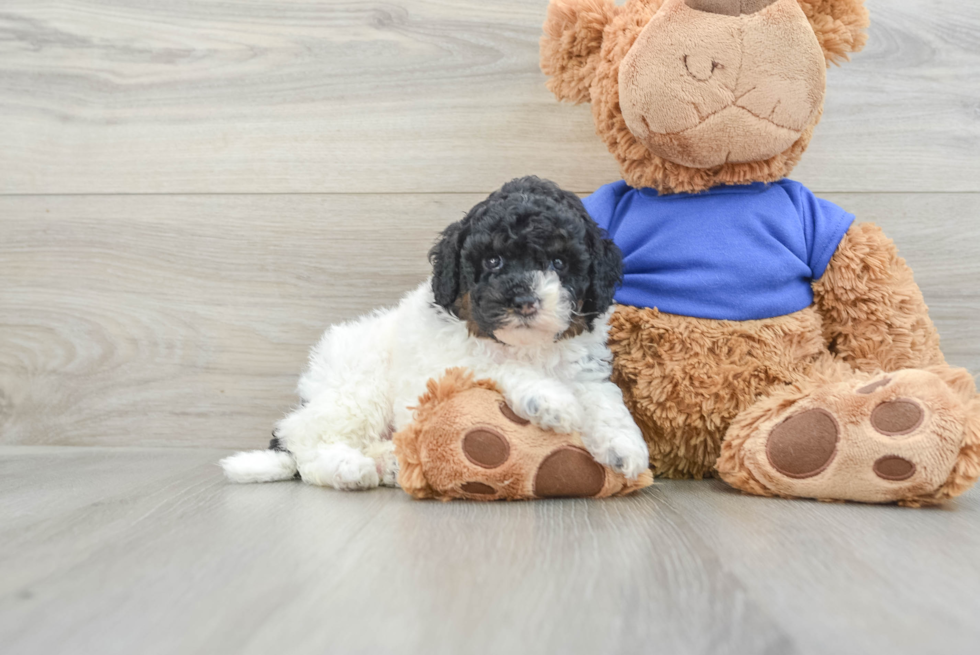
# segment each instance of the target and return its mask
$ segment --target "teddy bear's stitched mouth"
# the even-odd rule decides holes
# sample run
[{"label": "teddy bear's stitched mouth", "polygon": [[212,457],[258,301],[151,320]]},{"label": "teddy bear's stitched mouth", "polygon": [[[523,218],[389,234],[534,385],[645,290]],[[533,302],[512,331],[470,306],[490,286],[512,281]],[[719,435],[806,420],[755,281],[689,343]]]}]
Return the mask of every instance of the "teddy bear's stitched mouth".
[{"label": "teddy bear's stitched mouth", "polygon": [[[673,136],[684,135],[700,128],[711,119],[730,110],[739,110],[751,116],[759,121],[767,123],[778,129],[787,131],[798,135],[802,133],[802,130],[777,123],[770,117],[763,117],[742,106],[733,103],[714,112],[705,116],[698,113],[699,121],[695,125],[679,130],[671,132],[662,132],[651,129],[649,122],[645,116],[640,117],[647,130],[649,135],[668,136]],[[773,114],[778,106],[778,102],[773,109]]]},{"label": "teddy bear's stitched mouth", "polygon": [[739,164],[762,160],[785,151],[801,138],[806,129],[788,128],[780,125],[770,118],[761,116],[739,105],[732,104],[707,116],[693,125],[676,130],[666,131],[649,130],[650,120],[643,116],[640,121],[646,133],[642,128],[636,132],[636,138],[652,153],[669,161],[689,167],[704,169],[727,164]]}]

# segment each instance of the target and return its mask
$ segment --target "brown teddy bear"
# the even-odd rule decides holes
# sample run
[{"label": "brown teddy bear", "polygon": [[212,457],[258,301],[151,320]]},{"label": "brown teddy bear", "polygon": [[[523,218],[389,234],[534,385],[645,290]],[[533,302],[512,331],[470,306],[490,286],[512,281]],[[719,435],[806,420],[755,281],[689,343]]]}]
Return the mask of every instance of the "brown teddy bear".
[{"label": "brown teddy bear", "polygon": [[808,145],[823,110],[827,65],[844,61],[864,46],[868,15],[862,0],[630,0],[618,7],[613,0],[551,0],[541,46],[541,62],[555,96],[567,102],[591,102],[597,133],[620,162],[623,181],[605,186],[584,203],[624,252],[625,277],[611,325],[614,377],[649,444],[654,473],[672,478],[718,475],[734,487],[753,494],[920,505],[935,503],[965,492],[980,475],[980,403],[971,374],[946,363],[920,290],[892,243],[874,224],[856,224],[853,216],[786,178]]}]

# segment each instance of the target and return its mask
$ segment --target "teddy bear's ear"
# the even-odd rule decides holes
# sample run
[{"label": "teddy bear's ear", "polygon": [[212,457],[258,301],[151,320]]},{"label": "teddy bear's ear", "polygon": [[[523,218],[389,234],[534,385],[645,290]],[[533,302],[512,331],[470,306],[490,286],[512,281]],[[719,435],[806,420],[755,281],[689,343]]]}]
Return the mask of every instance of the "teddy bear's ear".
[{"label": "teddy bear's ear", "polygon": [[595,67],[602,44],[604,28],[618,11],[613,0],[551,0],[547,13],[540,50],[542,71],[551,78],[546,85],[560,100],[582,103],[590,100],[590,87],[595,74]]},{"label": "teddy bear's ear", "polygon": [[869,14],[864,4],[864,0],[798,0],[817,36],[828,63],[839,64],[850,59],[848,55],[861,51],[867,40],[866,30],[869,25]]}]

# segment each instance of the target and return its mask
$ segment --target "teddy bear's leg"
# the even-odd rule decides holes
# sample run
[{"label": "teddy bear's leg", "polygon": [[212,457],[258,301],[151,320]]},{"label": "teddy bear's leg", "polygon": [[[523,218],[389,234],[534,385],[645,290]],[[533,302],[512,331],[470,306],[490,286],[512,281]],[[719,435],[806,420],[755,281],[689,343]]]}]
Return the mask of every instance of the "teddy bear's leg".
[{"label": "teddy bear's leg", "polygon": [[777,391],[741,413],[730,426],[717,466],[720,476],[731,485],[752,494],[882,503],[895,501],[911,506],[934,503],[960,494],[971,486],[980,474],[980,404],[972,377],[966,371],[943,366],[875,374],[857,373],[842,363],[830,361],[816,371],[813,379]]},{"label": "teddy bear's leg", "polygon": [[655,309],[619,306],[611,317],[608,344],[614,355],[612,379],[622,390],[624,400],[649,446],[650,463],[656,475],[673,478],[700,478],[712,474],[721,449],[722,440],[732,420],[772,390],[808,377],[813,364],[822,358],[831,359],[821,336],[821,320],[813,306],[795,314],[759,321],[716,321],[661,313]]}]

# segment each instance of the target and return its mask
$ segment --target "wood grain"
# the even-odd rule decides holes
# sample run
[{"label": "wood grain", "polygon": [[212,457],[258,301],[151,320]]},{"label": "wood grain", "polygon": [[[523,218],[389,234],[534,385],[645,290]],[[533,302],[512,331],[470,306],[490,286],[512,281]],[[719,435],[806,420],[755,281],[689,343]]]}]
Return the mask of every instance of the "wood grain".
[{"label": "wood grain", "polygon": [[[0,11],[0,194],[117,193],[486,192],[513,177],[534,172],[583,192],[618,178],[617,166],[594,133],[589,108],[559,105],[546,90],[538,65],[538,43],[547,0],[394,0],[365,2],[346,0],[178,0],[164,3],[130,0],[5,0]],[[827,114],[796,176],[817,191],[980,191],[980,35],[980,5],[949,0],[868,0],[874,20],[869,47],[847,66],[830,71]]]},{"label": "wood grain", "polygon": [[806,653],[972,653],[980,633],[975,617],[980,605],[977,584],[980,580],[980,565],[974,555],[980,547],[980,493],[977,489],[945,507],[922,511],[852,504],[828,504],[751,498],[737,493],[718,480],[703,484],[683,482],[669,486],[671,504],[680,515],[699,518],[690,522],[695,533],[713,548],[723,551],[728,570],[747,587],[752,598],[766,600],[761,603],[775,622],[796,639]]},{"label": "wood grain", "polygon": [[[393,302],[427,276],[426,252],[442,228],[461,217],[481,195],[435,195],[0,197],[0,442],[26,444],[246,447],[264,445],[272,424],[294,403],[293,389],[309,349],[326,326]],[[980,373],[979,276],[980,194],[848,194],[827,196],[867,220],[878,221],[895,240],[915,271],[943,338],[948,361]]]},{"label": "wood grain", "polygon": [[[741,497],[716,482],[664,482],[632,498],[495,504],[419,502],[394,489],[349,494],[294,483],[242,486],[224,483],[214,463],[223,451],[31,447],[0,447],[0,639],[9,655],[80,653],[311,653],[563,653],[576,654],[649,652],[678,653],[971,653],[980,634],[976,621],[980,572],[974,557],[980,542],[980,492],[974,490],[938,512]],[[52,492],[26,498],[22,491],[42,479]]]},{"label": "wood grain", "polygon": [[148,445],[261,443],[271,426],[294,402],[292,390],[309,348],[327,325],[393,302],[428,276],[426,254],[439,230],[458,218],[476,201],[476,196],[384,196],[104,197],[9,198],[0,200],[0,266],[4,279],[0,292],[0,428],[4,442],[86,445]]}]

